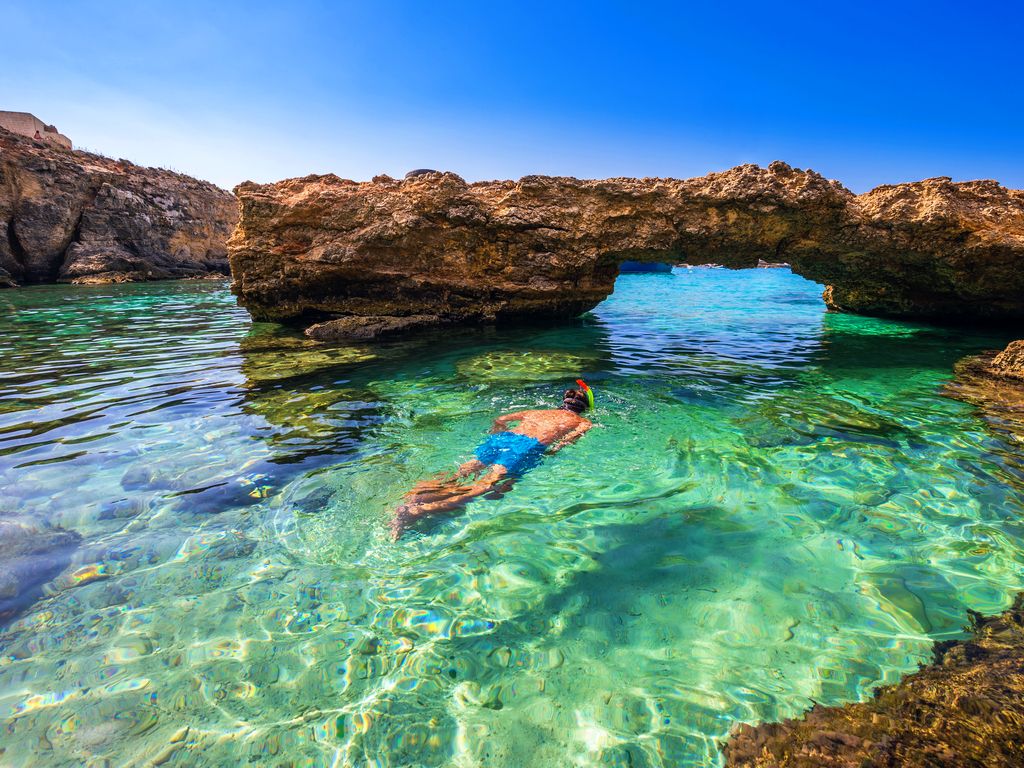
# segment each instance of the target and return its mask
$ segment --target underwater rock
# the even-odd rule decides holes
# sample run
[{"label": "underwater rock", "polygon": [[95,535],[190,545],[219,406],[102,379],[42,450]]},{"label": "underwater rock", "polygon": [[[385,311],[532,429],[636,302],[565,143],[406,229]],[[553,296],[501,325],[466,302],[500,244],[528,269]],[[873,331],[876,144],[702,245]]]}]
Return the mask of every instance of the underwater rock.
[{"label": "underwater rock", "polygon": [[459,360],[456,364],[457,375],[473,382],[532,381],[555,381],[572,380],[583,371],[596,371],[602,363],[598,355],[576,354],[559,350],[492,350]]},{"label": "underwater rock", "polygon": [[81,537],[78,533],[57,527],[51,528],[42,526],[31,520],[19,518],[0,518],[0,622],[9,619],[37,598],[43,584],[51,579],[67,566],[73,551],[79,544]]},{"label": "underwater rock", "polygon": [[802,718],[755,726],[743,725],[735,730],[724,748],[727,766],[734,768],[869,768],[873,767],[930,768],[969,766],[999,768],[1024,765],[1024,665],[1024,594],[1011,609],[996,617],[976,618],[971,639],[936,644],[933,662],[897,684],[878,690],[871,701],[836,707],[815,706]]},{"label": "underwater rock", "polygon": [[1009,190],[992,181],[955,182],[942,178],[878,188],[859,196],[819,174],[776,162],[764,169],[751,164],[689,180],[650,178],[593,180],[529,175],[517,181],[467,183],[453,173],[428,173],[398,181],[382,175],[362,184],[330,175],[291,179],[264,186],[247,181],[236,188],[242,217],[228,245],[235,294],[256,319],[308,323],[310,318],[432,316],[448,323],[573,318],[609,296],[622,262],[713,263],[733,268],[756,267],[760,261],[790,264],[794,272],[829,286],[824,297],[834,309],[877,315],[952,320],[1003,320],[1024,318],[1024,192]]},{"label": "underwater rock", "polygon": [[1014,341],[1001,352],[994,351],[964,358],[957,362],[954,368],[956,376],[942,388],[944,394],[971,404],[976,407],[992,432],[1006,442],[1005,459],[1012,465],[1024,470],[1024,463],[1021,459],[1020,447],[1024,442],[1024,375],[1021,367],[1024,342]]},{"label": "underwater rock", "polygon": [[139,167],[127,161],[42,144],[0,129],[0,285],[12,283],[68,282],[77,283],[103,283],[218,275],[227,275],[226,240],[237,220],[237,204],[232,194],[213,185],[169,170]]}]

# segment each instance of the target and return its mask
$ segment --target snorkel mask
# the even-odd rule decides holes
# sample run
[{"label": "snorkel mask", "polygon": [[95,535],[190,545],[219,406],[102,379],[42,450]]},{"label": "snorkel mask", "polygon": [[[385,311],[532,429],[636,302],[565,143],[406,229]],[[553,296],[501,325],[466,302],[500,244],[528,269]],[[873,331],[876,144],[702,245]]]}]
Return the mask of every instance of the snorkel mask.
[{"label": "snorkel mask", "polygon": [[594,398],[593,391],[588,384],[587,384],[581,379],[577,379],[576,383],[585,394],[588,402],[588,409],[591,410],[594,408]]}]

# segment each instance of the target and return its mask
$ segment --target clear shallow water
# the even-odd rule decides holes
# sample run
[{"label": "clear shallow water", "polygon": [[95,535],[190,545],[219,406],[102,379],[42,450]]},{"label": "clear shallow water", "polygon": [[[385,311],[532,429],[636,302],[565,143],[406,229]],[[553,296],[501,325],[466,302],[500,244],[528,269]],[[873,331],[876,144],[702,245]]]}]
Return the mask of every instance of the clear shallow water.
[{"label": "clear shallow water", "polygon": [[[1024,584],[1024,485],[1019,464],[969,407],[937,394],[956,358],[1008,340],[997,336],[824,313],[819,287],[781,270],[697,270],[620,277],[615,294],[582,322],[553,329],[459,330],[377,345],[322,347],[273,326],[251,323],[221,283],[170,283],[108,287],[44,287],[0,293],[0,513],[33,517],[83,534],[70,566],[46,587],[46,596],[0,631],[0,765],[138,765],[166,757],[165,765],[668,766],[713,764],[731,724],[794,716],[815,701],[834,703],[862,698],[877,684],[894,681],[928,656],[932,639],[958,636],[967,609],[998,612]],[[502,499],[479,501],[394,545],[386,537],[386,513],[413,482],[465,460],[499,411],[555,404],[561,388],[582,373],[598,389],[597,430],[533,471]]]}]

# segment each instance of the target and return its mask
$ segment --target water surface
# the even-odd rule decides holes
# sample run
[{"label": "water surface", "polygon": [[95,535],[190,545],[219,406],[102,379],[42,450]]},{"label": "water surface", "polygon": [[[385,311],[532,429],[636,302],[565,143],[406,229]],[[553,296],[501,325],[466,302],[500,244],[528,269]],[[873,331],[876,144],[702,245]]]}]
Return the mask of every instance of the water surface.
[{"label": "water surface", "polygon": [[[1022,586],[1024,486],[1019,465],[972,408],[938,393],[958,357],[1007,342],[997,335],[825,313],[819,287],[781,270],[696,270],[620,277],[614,295],[581,321],[551,329],[461,329],[373,345],[321,346],[276,326],[252,323],[221,283],[192,282],[96,287],[49,286],[0,293],[0,513],[81,532],[72,563],[0,635],[0,766],[164,765],[695,766],[719,762],[718,744],[733,724],[794,716],[812,704],[858,700],[926,660],[933,640],[961,636],[967,610],[999,612]],[[596,429],[530,473],[504,498],[478,501],[395,544],[387,539],[386,515],[413,482],[465,461],[500,411],[556,405],[561,389],[581,374],[597,391]]]}]

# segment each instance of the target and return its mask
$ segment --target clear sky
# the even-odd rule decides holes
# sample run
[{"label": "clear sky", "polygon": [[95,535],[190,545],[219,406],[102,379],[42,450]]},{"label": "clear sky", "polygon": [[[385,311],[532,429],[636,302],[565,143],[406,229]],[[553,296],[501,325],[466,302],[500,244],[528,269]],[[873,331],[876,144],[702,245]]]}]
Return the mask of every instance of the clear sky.
[{"label": "clear sky", "polygon": [[536,173],[597,177],[616,176],[693,176],[747,162],[766,164],[776,158],[836,178],[857,192],[881,184],[948,174],[956,179],[995,178],[1008,186],[1024,189],[1024,3],[1013,0],[986,2],[671,2],[423,2],[235,2],[15,2],[0,0],[0,109],[26,110],[55,125],[79,146],[144,164],[174,168],[229,187],[245,179],[265,181],[326,171],[361,180],[382,172],[397,176],[417,166],[453,170],[470,180],[514,177]]}]

